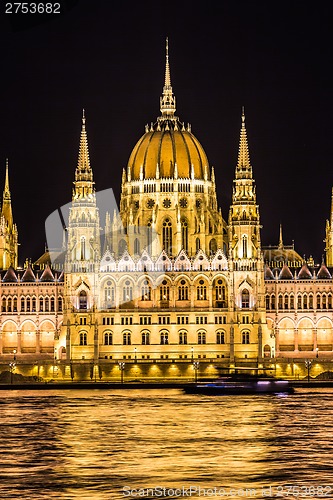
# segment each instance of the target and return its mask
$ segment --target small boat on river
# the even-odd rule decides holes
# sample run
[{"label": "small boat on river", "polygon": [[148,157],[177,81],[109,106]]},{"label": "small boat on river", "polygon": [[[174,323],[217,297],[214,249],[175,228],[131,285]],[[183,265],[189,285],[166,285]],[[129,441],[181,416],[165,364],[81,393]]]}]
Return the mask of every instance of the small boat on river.
[{"label": "small boat on river", "polygon": [[294,393],[294,389],[289,385],[288,381],[276,379],[272,377],[245,376],[229,375],[231,376],[222,377],[212,382],[205,382],[190,384],[183,388],[186,394],[218,395],[236,395],[259,394],[276,394],[285,393],[289,394]]}]

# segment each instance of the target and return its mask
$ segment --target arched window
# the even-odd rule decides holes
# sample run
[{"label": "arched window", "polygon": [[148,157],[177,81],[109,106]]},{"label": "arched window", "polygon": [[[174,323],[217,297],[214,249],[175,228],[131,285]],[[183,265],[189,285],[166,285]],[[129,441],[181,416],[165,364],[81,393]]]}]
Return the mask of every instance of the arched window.
[{"label": "arched window", "polygon": [[87,345],[87,333],[85,332],[80,332],[79,336],[80,346],[84,346]]},{"label": "arched window", "polygon": [[140,253],[140,243],[138,238],[136,238],[134,242],[134,254],[139,255]]},{"label": "arched window", "polygon": [[104,335],[104,345],[112,345],[113,341],[113,339],[112,332],[105,332]]},{"label": "arched window", "polygon": [[298,309],[302,309],[302,295],[300,294],[298,294],[297,299],[297,307]]},{"label": "arched window", "polygon": [[185,280],[181,280],[178,289],[178,300],[182,301],[184,300],[188,300],[188,288],[187,284]]},{"label": "arched window", "polygon": [[243,331],[242,334],[242,344],[249,344],[250,342],[250,332],[248,331]]},{"label": "arched window", "polygon": [[207,287],[205,284],[204,280],[200,280],[198,285],[197,288],[197,300],[207,300]]},{"label": "arched window", "polygon": [[242,239],[243,249],[243,258],[247,258],[247,237],[244,235]]},{"label": "arched window", "polygon": [[217,332],[216,333],[216,343],[219,344],[225,344],[225,332],[223,331],[219,331]]},{"label": "arched window", "polygon": [[215,299],[217,303],[217,307],[222,307],[222,308],[226,307],[226,289],[222,279],[218,279],[215,283]]},{"label": "arched window", "polygon": [[280,309],[281,310],[283,306],[283,298],[282,294],[279,294],[278,299],[278,309]]},{"label": "arched window", "polygon": [[82,290],[79,295],[79,309],[87,309],[87,293],[83,290]]},{"label": "arched window", "polygon": [[49,297],[45,297],[44,301],[45,309],[44,308],[45,312],[49,312],[50,310],[50,304]]},{"label": "arched window", "polygon": [[[42,312],[44,311],[44,301],[43,297],[40,297],[39,302],[39,311]],[[22,308],[22,305],[21,306]]]},{"label": "arched window", "polygon": [[147,250],[149,254],[151,254],[152,240],[152,220],[149,220],[147,224]]},{"label": "arched window", "polygon": [[182,345],[186,345],[187,343],[187,331],[184,330],[179,332],[179,344]]},{"label": "arched window", "polygon": [[141,290],[141,300],[144,301],[151,301],[151,288],[150,284],[148,280],[146,280],[142,283]]},{"label": "arched window", "polygon": [[12,298],[10,297],[8,298],[7,307],[7,312],[12,312]]},{"label": "arched window", "polygon": [[122,238],[119,242],[118,247],[118,252],[119,256],[123,256],[122,255],[125,251],[127,247],[126,241],[123,239]]},{"label": "arched window", "polygon": [[87,259],[86,258],[86,242],[85,237],[81,237],[80,244],[80,251],[81,255],[80,259],[83,260]]},{"label": "arched window", "polygon": [[[50,301],[51,305],[51,312],[54,312],[55,310],[55,301],[54,297],[51,297]],[[33,301],[34,303],[34,298]]]},{"label": "arched window", "polygon": [[198,332],[198,344],[206,344],[206,332]]},{"label": "arched window", "polygon": [[167,218],[167,219],[164,220],[163,225],[162,231],[163,241],[163,248],[167,253],[171,255],[172,253],[172,225],[171,220]]},{"label": "arched window", "polygon": [[170,288],[167,280],[163,280],[162,284],[160,286],[160,301],[166,301],[170,300]]},{"label": "arched window", "polygon": [[2,312],[6,312],[6,299],[7,298],[3,297],[2,302],[2,306],[1,308]]},{"label": "arched window", "polygon": [[188,224],[186,219],[182,217],[181,222],[181,233],[182,247],[186,253],[187,251],[188,253]]},{"label": "arched window", "polygon": [[332,309],[332,295],[330,294],[328,294],[328,309]]},{"label": "arched window", "polygon": [[316,305],[317,309],[321,309],[321,305],[320,294],[317,294],[316,300],[317,306]]},{"label": "arched window", "polygon": [[327,297],[325,293],[322,296],[322,309],[327,309]]},{"label": "arched window", "polygon": [[200,239],[198,238],[196,238],[196,252],[198,252],[200,250],[201,246]]},{"label": "arched window", "polygon": [[61,312],[62,312],[63,308],[63,302],[62,297],[58,297],[58,311]]},{"label": "arched window", "polygon": [[246,289],[245,288],[242,292],[241,296],[241,300],[242,306],[240,306],[244,309],[248,309],[250,304],[249,300],[250,296],[249,295],[249,291]]},{"label": "arched window", "polygon": [[17,312],[17,299],[18,298],[14,297],[13,302],[13,312]]},{"label": "arched window", "polygon": [[215,254],[217,250],[217,243],[214,237],[212,240],[211,238],[209,245],[210,255]]},{"label": "arched window", "polygon": [[142,339],[142,345],[149,345],[150,343],[150,335],[149,331],[145,331],[144,333],[143,331],[141,335]]},{"label": "arched window", "polygon": [[169,342],[169,333],[165,331],[164,331],[160,333],[160,344],[163,345],[167,345]]},{"label": "arched window", "polygon": [[270,310],[270,296],[268,295],[266,295],[266,310]]},{"label": "arched window", "polygon": [[[27,297],[26,300],[26,312],[30,312],[31,310],[31,301],[30,297]],[[8,300],[8,312],[9,310],[9,300],[10,300],[10,307],[11,305],[11,299],[9,299]]]},{"label": "arched window", "polygon": [[289,308],[289,298],[287,294],[285,294],[284,297],[284,309],[288,310]]},{"label": "arched window", "polygon": [[271,309],[275,309],[276,307],[276,303],[275,296],[274,293],[271,297]]},{"label": "arched window", "polygon": [[308,299],[307,295],[304,295],[303,298],[303,308],[306,309],[308,308]]},{"label": "arched window", "polygon": [[104,296],[105,308],[110,308],[113,306],[115,299],[115,289],[111,280],[108,280],[105,285],[104,288]]},{"label": "arched window", "polygon": [[133,288],[131,282],[128,280],[127,280],[124,285],[123,290],[123,302],[125,303],[133,300]]},{"label": "arched window", "polygon": [[131,345],[131,333],[129,332],[124,332],[123,335],[123,345]]},{"label": "arched window", "polygon": [[294,295],[292,293],[290,296],[290,309],[294,309],[295,305]]}]

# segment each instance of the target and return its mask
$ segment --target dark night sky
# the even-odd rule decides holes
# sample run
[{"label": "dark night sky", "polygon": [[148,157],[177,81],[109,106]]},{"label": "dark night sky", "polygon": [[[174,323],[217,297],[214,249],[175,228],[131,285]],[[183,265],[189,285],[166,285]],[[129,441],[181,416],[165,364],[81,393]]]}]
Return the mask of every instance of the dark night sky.
[{"label": "dark night sky", "polygon": [[51,212],[69,201],[77,158],[82,108],[86,110],[90,154],[97,190],[112,187],[118,198],[122,171],[136,142],[144,132],[144,125],[159,116],[159,97],[163,87],[165,38],[169,36],[172,85],[177,99],[177,114],[181,120],[192,123],[192,131],[204,146],[211,165],[215,166],[219,202],[227,219],[238,148],[241,107],[245,106],[251,161],[254,171],[261,214],[263,244],[277,243],[280,223],[284,226],[284,241],[289,244],[293,239],[298,253],[322,257],[325,221],[329,214],[333,179],[331,145],[333,89],[331,16],[328,3],[284,0],[278,2],[226,0],[203,2],[125,2],[76,0],[62,3],[63,15],[46,17],[5,15],[2,1],[0,20],[1,87],[0,98],[0,185],[3,185],[5,158],[9,157],[13,209],[21,243],[20,264],[26,256],[37,258],[44,250],[44,221]]}]

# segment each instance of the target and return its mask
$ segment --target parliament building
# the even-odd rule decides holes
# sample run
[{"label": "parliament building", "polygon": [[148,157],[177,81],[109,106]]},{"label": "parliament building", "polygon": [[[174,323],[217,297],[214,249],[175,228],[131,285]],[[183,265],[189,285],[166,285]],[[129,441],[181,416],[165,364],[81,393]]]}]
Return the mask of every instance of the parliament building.
[{"label": "parliament building", "polygon": [[229,213],[224,215],[218,205],[214,172],[202,146],[189,126],[176,117],[176,101],[171,84],[169,58],[167,50],[164,88],[160,101],[160,116],[145,131],[130,154],[127,168],[123,170],[119,211],[107,212],[102,219],[89,154],[85,114],[82,119],[82,127],[72,200],[59,251],[50,248],[35,264],[27,263],[24,268],[18,268],[18,231],[13,221],[7,162],[0,222],[0,370],[41,377],[45,380],[189,380],[214,377],[221,371],[230,372],[239,369],[267,370],[288,377],[305,377],[310,363],[312,377],[328,371],[333,363],[333,283],[330,269],[333,265],[333,206],[326,228],[326,261],[316,266],[312,259],[305,261],[292,246],[284,245],[281,231],[278,245],[262,248],[260,215],[248,144],[244,110],[241,116],[240,141]]}]

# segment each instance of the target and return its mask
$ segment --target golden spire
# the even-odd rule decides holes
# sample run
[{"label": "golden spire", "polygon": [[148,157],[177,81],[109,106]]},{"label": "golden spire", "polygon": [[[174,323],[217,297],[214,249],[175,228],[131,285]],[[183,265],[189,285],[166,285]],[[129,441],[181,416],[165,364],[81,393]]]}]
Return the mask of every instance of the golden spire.
[{"label": "golden spire", "polygon": [[236,169],[236,178],[252,178],[252,168],[250,164],[249,151],[247,138],[247,134],[245,124],[245,118],[244,107],[242,107],[242,125],[240,135],[240,143],[239,148],[238,161]]},{"label": "golden spire", "polygon": [[278,248],[281,249],[284,247],[283,243],[282,228],[282,224],[280,224],[280,230],[279,239],[279,243]]},{"label": "golden spire", "polygon": [[75,177],[75,181],[92,181],[93,179],[92,170],[90,166],[90,162],[89,155],[87,135],[85,126],[86,120],[85,114],[85,110],[83,108],[82,121],[82,126],[79,151],[78,162]]},{"label": "golden spire", "polygon": [[168,38],[166,38],[166,59],[165,76],[165,80],[164,84],[162,97],[160,99],[160,109],[163,117],[168,118],[172,118],[176,110],[176,100],[173,94],[171,82],[169,61],[169,57]]},{"label": "golden spire", "polygon": [[13,225],[12,209],[11,204],[11,196],[9,186],[9,172],[8,159],[6,159],[6,167],[5,182],[3,194],[3,202],[2,207],[1,214],[5,219],[10,229]]}]

